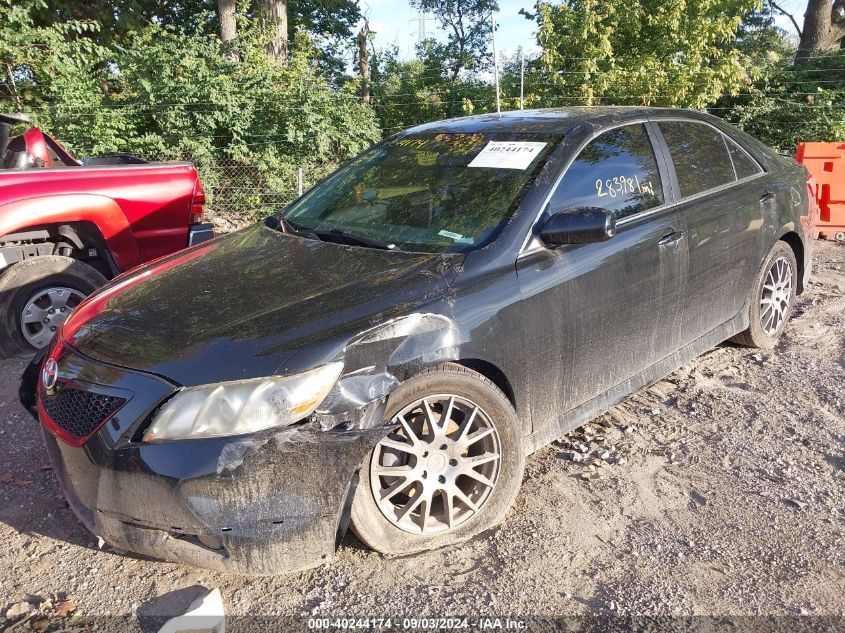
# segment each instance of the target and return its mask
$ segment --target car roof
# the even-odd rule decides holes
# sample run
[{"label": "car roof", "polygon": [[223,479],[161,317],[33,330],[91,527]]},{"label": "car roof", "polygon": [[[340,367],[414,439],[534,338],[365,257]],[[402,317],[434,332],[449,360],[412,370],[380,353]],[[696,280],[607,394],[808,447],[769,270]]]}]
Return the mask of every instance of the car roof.
[{"label": "car roof", "polygon": [[704,112],[675,108],[661,108],[638,106],[574,106],[557,108],[505,111],[500,114],[492,113],[435,121],[407,129],[400,135],[426,133],[456,133],[503,132],[533,134],[564,134],[581,123],[589,122],[599,127],[652,116],[659,118],[670,116],[681,116],[692,119],[706,120],[714,118]]}]

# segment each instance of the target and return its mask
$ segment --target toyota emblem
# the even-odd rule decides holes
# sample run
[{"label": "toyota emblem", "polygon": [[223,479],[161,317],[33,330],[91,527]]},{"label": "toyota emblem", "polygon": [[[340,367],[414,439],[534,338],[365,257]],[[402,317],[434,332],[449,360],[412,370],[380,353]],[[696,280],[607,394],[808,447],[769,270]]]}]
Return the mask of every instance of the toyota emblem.
[{"label": "toyota emblem", "polygon": [[50,357],[46,362],[42,370],[42,383],[46,390],[52,390],[56,385],[58,377],[58,366],[56,360]]}]

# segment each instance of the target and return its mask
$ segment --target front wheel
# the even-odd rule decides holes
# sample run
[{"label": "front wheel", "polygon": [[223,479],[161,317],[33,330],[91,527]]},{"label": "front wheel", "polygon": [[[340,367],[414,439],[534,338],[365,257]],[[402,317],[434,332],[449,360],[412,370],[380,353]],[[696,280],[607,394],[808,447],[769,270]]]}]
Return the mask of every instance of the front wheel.
[{"label": "front wheel", "polygon": [[0,275],[0,358],[4,358],[29,349],[39,349],[47,345],[58,328],[84,298],[106,282],[105,278],[93,268],[82,262],[65,256],[51,255],[32,258],[12,265]]},{"label": "front wheel", "polygon": [[795,256],[790,246],[782,241],[778,241],[769,253],[756,279],[749,302],[749,314],[750,322],[748,329],[734,337],[733,341],[739,344],[751,347],[769,349],[774,347],[783,332],[794,303],[798,276]]},{"label": "front wheel", "polygon": [[375,446],[363,466],[351,510],[351,528],[366,545],[382,553],[401,554],[437,548],[465,540],[499,523],[513,502],[521,484],[524,461],[521,430],[513,407],[503,393],[488,379],[462,366],[450,364],[423,372],[397,388],[388,402],[387,414],[393,426],[391,432]]}]

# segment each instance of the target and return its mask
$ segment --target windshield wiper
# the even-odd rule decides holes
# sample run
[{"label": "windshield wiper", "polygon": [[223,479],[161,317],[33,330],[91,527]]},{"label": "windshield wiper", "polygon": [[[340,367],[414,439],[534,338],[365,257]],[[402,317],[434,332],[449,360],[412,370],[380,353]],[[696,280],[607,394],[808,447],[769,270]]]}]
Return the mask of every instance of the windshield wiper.
[{"label": "windshield wiper", "polygon": [[271,229],[279,231],[283,233],[307,238],[320,240],[321,238],[313,232],[309,230],[300,230],[293,226],[286,218],[273,215],[264,219],[264,225]]},{"label": "windshield wiper", "polygon": [[266,217],[263,222],[266,227],[285,233],[297,234],[297,231],[290,222],[283,217],[276,214]]},{"label": "windshield wiper", "polygon": [[388,250],[400,250],[396,244],[363,236],[340,229],[335,228],[328,230],[312,230],[308,232],[314,234],[322,240],[381,249]]},{"label": "windshield wiper", "polygon": [[341,229],[315,230],[297,228],[285,218],[274,215],[265,219],[264,224],[270,228],[289,234],[324,241],[353,245],[357,245],[387,250],[402,250],[395,244],[359,235]]}]

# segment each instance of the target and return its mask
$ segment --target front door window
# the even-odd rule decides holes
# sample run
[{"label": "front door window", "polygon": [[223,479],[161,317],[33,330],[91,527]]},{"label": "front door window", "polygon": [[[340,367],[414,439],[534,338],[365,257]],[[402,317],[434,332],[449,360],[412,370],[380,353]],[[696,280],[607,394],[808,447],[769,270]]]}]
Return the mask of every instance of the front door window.
[{"label": "front door window", "polygon": [[599,207],[613,212],[618,220],[664,204],[662,184],[654,151],[644,125],[638,124],[612,129],[602,134],[588,144],[570,166],[552,198],[551,207],[552,212],[579,207]]}]

